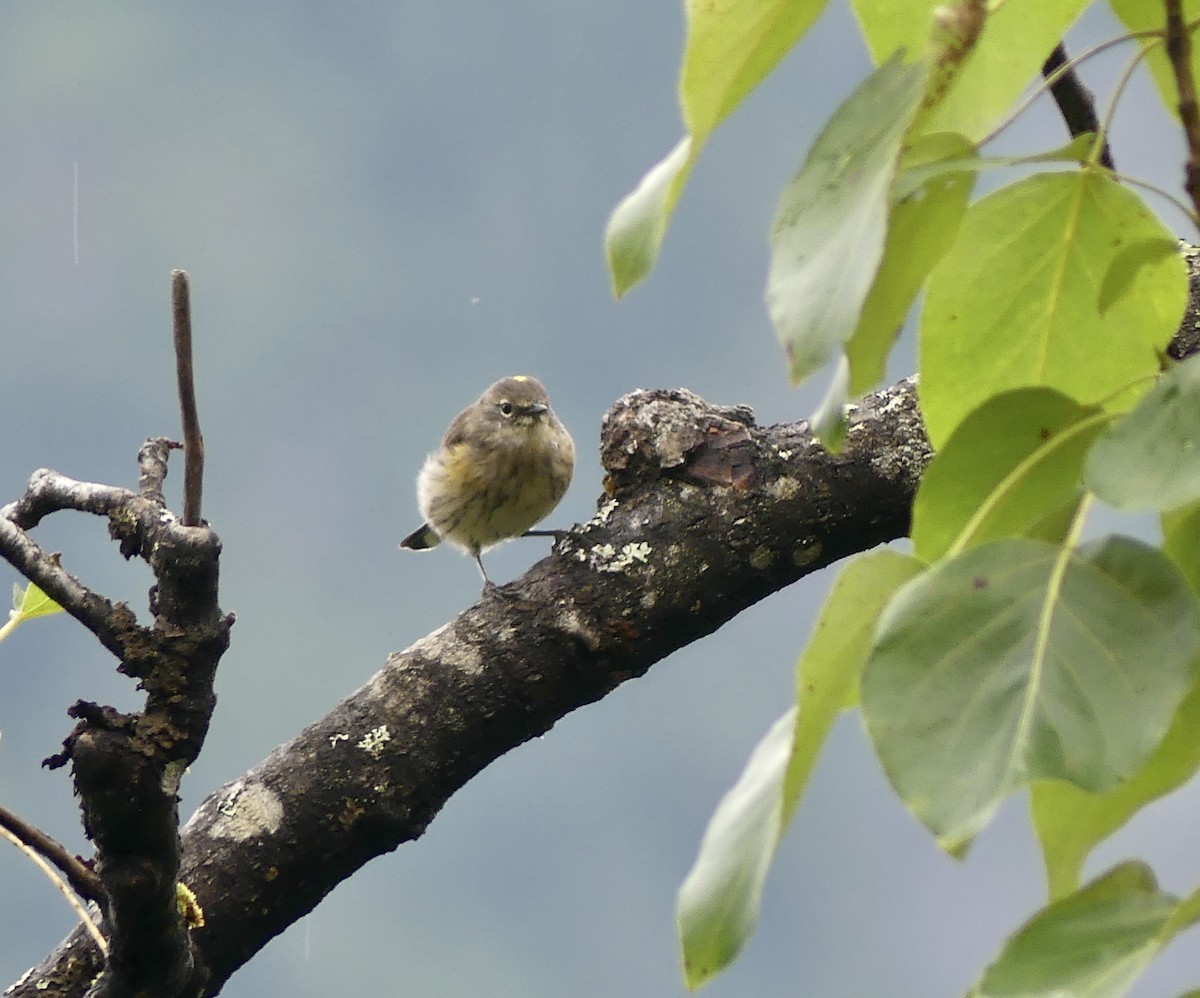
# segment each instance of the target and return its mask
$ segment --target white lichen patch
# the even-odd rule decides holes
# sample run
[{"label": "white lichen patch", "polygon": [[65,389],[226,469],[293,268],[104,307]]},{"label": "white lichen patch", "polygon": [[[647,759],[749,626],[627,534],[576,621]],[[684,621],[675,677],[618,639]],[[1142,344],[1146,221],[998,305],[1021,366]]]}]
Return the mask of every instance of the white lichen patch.
[{"label": "white lichen patch", "polygon": [[790,460],[794,453],[792,450],[788,450],[780,449],[777,453],[780,458],[785,461]]},{"label": "white lichen patch", "polygon": [[609,499],[599,507],[591,521],[601,525],[606,524],[611,515],[619,507],[619,503],[614,499]]},{"label": "white lichen patch", "polygon": [[164,768],[161,780],[162,790],[165,796],[172,797],[177,794],[182,777],[187,768],[183,760],[177,760],[167,764]]},{"label": "white lichen patch", "polygon": [[336,747],[337,743],[344,741],[349,741],[350,735],[343,732],[333,734],[329,738],[330,748]]},{"label": "white lichen patch", "polygon": [[218,813],[209,830],[211,836],[240,842],[265,834],[273,834],[278,831],[282,823],[284,809],[277,795],[260,783],[250,783],[240,780],[229,786],[217,806]]},{"label": "white lichen patch", "polygon": [[796,478],[789,476],[782,476],[769,484],[767,491],[775,500],[790,500],[801,491],[801,484]]},{"label": "white lichen patch", "polygon": [[636,563],[646,563],[652,550],[651,546],[644,542],[633,542],[623,546],[619,552],[610,544],[596,545],[591,548],[589,560],[591,567],[597,571],[615,573],[623,572]]},{"label": "white lichen patch", "polygon": [[369,731],[356,743],[356,747],[364,751],[377,760],[383,752],[385,745],[392,739],[386,723]]}]

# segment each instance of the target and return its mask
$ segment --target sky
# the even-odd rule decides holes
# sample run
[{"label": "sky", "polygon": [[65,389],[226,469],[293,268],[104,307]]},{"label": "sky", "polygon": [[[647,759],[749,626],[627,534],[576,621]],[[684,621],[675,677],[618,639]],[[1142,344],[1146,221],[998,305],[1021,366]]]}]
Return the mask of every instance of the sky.
[{"label": "sky", "polygon": [[[681,202],[655,273],[622,302],[612,300],[600,247],[608,212],[681,134],[675,89],[684,23],[679,3],[539,4],[105,3],[66,2],[0,6],[0,346],[0,504],[19,496],[32,470],[46,465],[76,478],[133,486],[141,439],[178,433],[170,334],[170,270],[191,274],[199,410],[206,441],[205,514],[223,540],[222,605],[239,617],[216,684],[220,700],[204,753],[184,780],[182,816],[369,678],[388,656],[450,619],[479,595],[475,566],[446,547],[418,556],[395,546],[418,522],[412,480],[451,417],[501,375],[537,375],[579,448],[576,478],[551,525],[588,520],[601,490],[597,444],[603,411],[634,387],[686,387],[719,404],[749,403],[763,424],[805,418],[823,393],[823,379],[792,389],[763,304],[770,223],[779,194],[824,120],[870,68],[851,14],[836,1],[802,44],[712,139]],[[694,856],[707,818],[759,738],[792,701],[794,664],[831,576],[825,572],[792,586],[491,766],[450,801],[423,838],[373,862],[234,976],[222,994],[315,996],[352,991],[442,998],[684,995],[674,937],[674,895]],[[770,877],[758,935],[707,996],[920,997],[962,994],[1011,931],[1042,903],[1042,874],[1021,798],[1009,803],[962,864],[945,857],[890,792],[855,715],[840,721]],[[86,853],[67,775],[39,768],[71,728],[64,709],[81,697],[133,710],[137,694],[81,627],[62,617],[26,625],[0,647],[0,802]],[[12,981],[71,929],[72,912],[15,850],[0,849],[0,981]],[[1096,855],[1092,874],[1129,855],[1149,858],[1167,889],[1186,892],[1200,877],[1194,842],[1200,798],[1193,786],[1159,804]],[[92,588],[144,608],[149,570],[120,560],[99,521],[60,513],[34,535]],[[1176,189],[1183,145],[1140,75],[1116,119],[1113,149],[1122,170]],[[1170,996],[1198,979],[1190,937],[1169,951],[1134,994]],[[1041,106],[996,151],[1044,148],[1063,139],[1055,115]],[[504,582],[547,553],[544,541],[518,541],[488,556],[489,572]],[[1068,37],[1073,52],[1113,32],[1097,14]],[[1088,76],[1107,90],[1124,57],[1107,57]],[[893,358],[893,377],[913,367],[908,339]],[[167,490],[178,506],[178,463]]]}]

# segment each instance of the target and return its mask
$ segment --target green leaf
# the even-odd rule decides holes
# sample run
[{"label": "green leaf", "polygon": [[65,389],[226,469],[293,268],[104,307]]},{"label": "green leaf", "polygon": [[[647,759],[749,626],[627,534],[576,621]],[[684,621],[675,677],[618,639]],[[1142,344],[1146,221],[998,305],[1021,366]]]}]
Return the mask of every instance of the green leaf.
[{"label": "green leaf", "polygon": [[1143,864],[1131,862],[1118,865],[1080,891],[1056,902],[1039,912],[1008,941],[997,960],[987,968],[975,992],[982,998],[1120,998],[1163,945],[1162,936],[1179,905],[1178,899],[1159,890],[1152,872]]},{"label": "green leaf", "polygon": [[849,401],[850,361],[844,355],[837,363],[824,396],[809,419],[810,428],[813,434],[829,452],[839,454],[844,443],[847,430],[847,405]]},{"label": "green leaf", "polygon": [[863,673],[861,690],[864,718],[885,771],[900,797],[951,854],[961,854],[1009,793],[1034,779],[1059,778],[1091,791],[1107,791],[1140,769],[1161,741],[1182,698],[1192,683],[1200,647],[1200,608],[1180,573],[1159,551],[1118,536],[1075,550],[1024,539],[996,540],[933,566],[899,592],[879,621],[875,645]]},{"label": "green leaf", "polygon": [[1086,466],[1085,485],[1109,505],[1126,510],[1167,510],[1200,499],[1200,357],[1194,357],[1172,366],[1133,410],[1118,421],[1096,442]]},{"label": "green leaf", "polygon": [[[1088,0],[1029,0],[992,5],[983,33],[955,76],[949,90],[929,118],[921,122],[921,132],[954,131],[977,140],[986,134],[1012,105],[1028,84],[1038,76],[1042,63],[1075,19],[1088,4]],[[933,10],[942,5],[941,0],[853,0],[853,6],[874,61],[878,64],[901,47],[918,54],[926,51],[930,41]]]},{"label": "green leaf", "polygon": [[63,612],[63,608],[59,605],[37,586],[30,582],[22,595],[20,606],[16,605],[16,596],[20,588],[14,585],[14,605],[25,620],[31,619]]},{"label": "green leaf", "polygon": [[1146,264],[1135,279],[1135,290],[1101,311],[1099,305],[1102,280],[1126,246],[1152,239],[1167,239],[1169,234],[1138,197],[1095,169],[1072,173],[1038,174],[999,190],[969,207],[955,245],[932,271],[920,331],[920,395],[927,428],[934,447],[940,447],[967,414],[991,396],[1010,389],[1039,385],[1051,387],[1082,403],[1096,403],[1159,371],[1159,354],[1177,330],[1187,297],[1184,263],[1180,255]]},{"label": "green leaf", "polygon": [[874,280],[884,250],[889,212],[889,192],[905,131],[920,102],[927,70],[923,64],[904,65],[897,56],[871,74],[838,109],[816,140],[804,165],[783,192],[772,234],[772,256],[767,291],[768,310],[787,353],[792,381],[798,382],[829,360],[834,348],[846,342],[857,327],[864,302]]},{"label": "green leaf", "polygon": [[[885,377],[887,357],[918,292],[932,268],[953,241],[966,208],[975,177],[969,168],[942,172],[911,189],[901,199],[894,189],[891,198],[899,203],[892,209],[882,261],[871,285],[858,322],[844,349],[850,368],[848,395],[857,398],[874,387]],[[960,164],[969,158],[970,146],[961,136],[944,133],[923,138],[904,154],[902,169],[907,173],[915,164],[952,158]]]},{"label": "green leaf", "polygon": [[685,135],[666,157],[645,175],[634,190],[617,205],[610,217],[605,236],[605,248],[614,294],[619,298],[645,277],[653,267],[661,247],[670,217],[695,160],[692,137]]},{"label": "green leaf", "polygon": [[718,806],[705,833],[697,858],[679,893],[677,913],[685,976],[689,987],[696,988],[723,969],[740,951],[756,926],[766,875],[783,831],[795,811],[832,724],[839,712],[856,704],[858,678],[871,638],[875,616],[895,590],[923,567],[908,556],[884,549],[851,560],[836,580],[797,668],[798,705],[777,722],[756,748],[741,777]]},{"label": "green leaf", "polygon": [[935,456],[922,479],[914,504],[912,538],[916,555],[929,562],[990,540],[1007,536],[1028,536],[1045,518],[1082,496],[1082,470],[1090,445],[1112,418],[1099,410],[1083,407],[1050,388],[1024,388],[998,395],[967,416]]},{"label": "green leaf", "polygon": [[31,582],[24,591],[15,583],[13,587],[13,609],[9,612],[7,621],[0,628],[0,641],[6,639],[21,623],[34,618],[62,612],[62,607],[57,604],[38,587]]},{"label": "green leaf", "polygon": [[677,904],[677,925],[682,946],[684,978],[692,990],[711,978],[732,960],[753,931],[756,922],[766,873],[784,827],[782,786],[792,749],[797,711],[793,707],[774,724],[754,750],[741,776],[718,805],[704,834],[697,859],[681,887]]},{"label": "green leaf", "polygon": [[606,231],[605,250],[614,294],[619,298],[648,275],[655,263],[680,194],[709,135],[773,69],[818,17],[828,0],[686,0],[687,35],[679,86],[682,115],[688,132],[664,159],[654,166],[612,212]]},{"label": "green leaf", "polygon": [[858,682],[872,642],[877,618],[894,594],[926,567],[919,560],[891,549],[880,549],[849,561],[835,581],[797,668],[798,719],[796,725],[795,743],[784,789],[785,814],[790,820],[806,787],[823,743],[839,713],[858,704]]},{"label": "green leaf", "polygon": [[701,143],[775,67],[822,13],[829,0],[685,0],[687,34],[679,87],[684,121],[690,133]]},{"label": "green leaf", "polygon": [[1042,850],[1051,898],[1055,900],[1078,888],[1084,861],[1095,846],[1120,828],[1147,804],[1172,792],[1188,781],[1200,767],[1200,683],[1194,683],[1178,710],[1165,738],[1138,774],[1106,793],[1088,793],[1062,781],[1038,782],[1032,788],[1030,803],[1034,827]]}]

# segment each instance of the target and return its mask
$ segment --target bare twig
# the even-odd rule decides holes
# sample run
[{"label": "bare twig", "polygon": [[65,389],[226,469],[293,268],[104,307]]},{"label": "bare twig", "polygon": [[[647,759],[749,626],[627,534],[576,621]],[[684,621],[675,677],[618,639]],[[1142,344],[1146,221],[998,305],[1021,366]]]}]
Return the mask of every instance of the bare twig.
[{"label": "bare twig", "polygon": [[1181,0],[1165,0],[1166,18],[1166,52],[1173,68],[1179,100],[1178,108],[1188,146],[1189,154],[1185,169],[1185,188],[1197,212],[1200,213],[1200,108],[1197,104],[1195,85],[1191,69],[1191,40],[1188,26],[1184,22]]},{"label": "bare twig", "polygon": [[105,898],[105,892],[98,875],[53,838],[0,805],[0,828],[6,829],[11,835],[42,856],[60,870],[66,877],[74,891],[84,898],[100,902]]},{"label": "bare twig", "polygon": [[175,269],[172,274],[173,326],[178,388],[185,455],[184,492],[182,522],[183,526],[198,526],[202,524],[201,509],[204,456],[204,447],[197,411],[194,385],[189,283],[187,272]]},{"label": "bare twig", "polygon": [[[1072,137],[1090,133],[1099,134],[1100,128],[1093,95],[1082,82],[1067,54],[1064,46],[1060,41],[1042,67],[1042,73]],[[1102,165],[1111,170],[1115,168],[1107,138],[1104,138],[1099,160]]]},{"label": "bare twig", "polygon": [[75,911],[81,922],[95,942],[101,953],[107,955],[108,951],[108,944],[93,919],[75,895],[58,874],[35,848],[29,845],[6,827],[0,824],[0,836],[6,839],[26,855],[47,877],[66,899]]}]

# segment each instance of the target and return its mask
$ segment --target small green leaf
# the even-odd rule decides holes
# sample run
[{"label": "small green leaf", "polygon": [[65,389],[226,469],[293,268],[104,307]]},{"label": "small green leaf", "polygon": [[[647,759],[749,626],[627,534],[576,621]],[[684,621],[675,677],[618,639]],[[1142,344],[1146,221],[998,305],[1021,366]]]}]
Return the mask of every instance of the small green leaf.
[{"label": "small green leaf", "polygon": [[[1127,245],[1172,237],[1140,198],[1097,169],[1077,172],[1033,175],[983,198],[968,209],[954,246],[930,274],[920,330],[920,398],[931,442],[938,449],[965,416],[992,395],[1015,388],[1040,385],[1054,388],[1081,403],[1096,403],[1159,371],[1159,356],[1179,326],[1188,290],[1181,255],[1145,263],[1135,280],[1136,291],[1100,308],[1102,280]],[[1104,404],[1119,411],[1125,401]]]},{"label": "small green leaf", "polygon": [[1096,442],[1086,466],[1085,484],[1109,505],[1126,510],[1167,510],[1200,499],[1200,357],[1194,357],[1173,366],[1145,395],[1139,405],[1117,422]]},{"label": "small green leaf", "polygon": [[1008,941],[997,960],[988,967],[975,992],[982,998],[1120,998],[1163,945],[1162,936],[1179,905],[1178,899],[1159,890],[1152,872],[1141,863],[1120,864],[1076,893],[1055,902],[1037,914]]},{"label": "small green leaf", "polygon": [[783,803],[781,789],[791,755],[797,711],[793,707],[775,723],[753,751],[741,776],[718,805],[703,836],[699,854],[679,891],[677,906],[678,931],[682,946],[684,975],[688,988],[697,988],[727,965],[736,956],[756,925],[766,873],[784,827]]},{"label": "small green leaf", "polygon": [[858,676],[871,639],[876,614],[895,590],[923,567],[909,556],[883,549],[852,560],[837,578],[797,668],[797,705],[774,726],[753,753],[742,776],[718,806],[705,833],[698,857],[680,890],[677,913],[685,976],[689,987],[697,987],[722,970],[740,951],[756,926],[765,879],[781,835],[795,811],[832,724],[839,713],[857,702]]},{"label": "small green leaf", "polygon": [[13,609],[9,612],[7,621],[0,625],[0,641],[6,639],[21,623],[34,618],[62,612],[62,607],[57,604],[38,587],[31,582],[24,591],[15,583],[13,587]]},{"label": "small green leaf", "polygon": [[829,360],[834,349],[847,341],[857,327],[864,302],[874,280],[884,250],[890,206],[889,193],[905,131],[920,102],[927,71],[925,64],[905,65],[897,55],[870,75],[838,109],[816,140],[803,166],[783,192],[772,233],[772,255],[766,299],[777,334],[788,355],[791,379],[797,383]]},{"label": "small green leaf", "polygon": [[813,434],[828,451],[835,454],[839,453],[844,443],[847,430],[847,406],[849,399],[850,362],[845,355],[837,363],[825,394],[818,406],[809,419],[810,428]]},{"label": "small green leaf", "polygon": [[645,277],[653,267],[662,244],[671,214],[694,163],[693,142],[691,136],[685,136],[666,157],[645,175],[634,190],[617,205],[610,217],[605,236],[605,248],[614,294],[619,298]]},{"label": "small green leaf", "polygon": [[[21,603],[18,609],[24,619],[30,619],[62,612],[62,608],[35,584],[31,582],[23,593]],[[14,587],[14,599],[18,588]]]},{"label": "small green leaf", "polygon": [[884,612],[862,680],[863,716],[887,775],[901,798],[950,853],[961,854],[1009,793],[1034,779],[1059,778],[1091,791],[1106,791],[1138,771],[1158,746],[1193,679],[1200,650],[1200,610],[1182,575],[1159,551],[1118,536],[1074,551],[1023,538],[994,541],[939,563],[905,586]]},{"label": "small green leaf", "polygon": [[1042,521],[1082,495],[1081,472],[1091,443],[1112,418],[1098,410],[1083,407],[1051,388],[1023,388],[997,395],[966,417],[935,456],[923,477],[914,503],[912,537],[916,554],[927,562],[1003,536],[1028,536]]},{"label": "small green leaf", "polygon": [[1057,899],[1078,888],[1084,862],[1094,847],[1121,827],[1147,804],[1175,790],[1189,780],[1200,767],[1200,739],[1195,735],[1200,728],[1200,682],[1194,684],[1180,706],[1163,741],[1142,769],[1134,776],[1107,793],[1089,793],[1062,781],[1037,782],[1032,789],[1030,803],[1034,827],[1042,849],[1051,899]]}]

